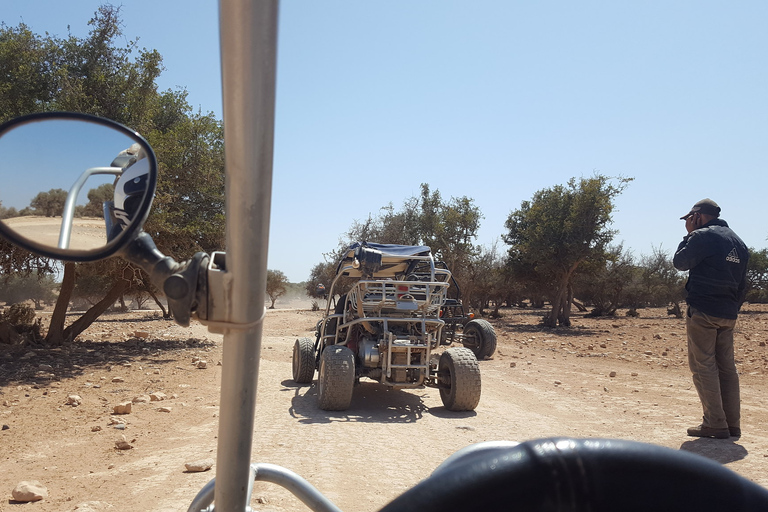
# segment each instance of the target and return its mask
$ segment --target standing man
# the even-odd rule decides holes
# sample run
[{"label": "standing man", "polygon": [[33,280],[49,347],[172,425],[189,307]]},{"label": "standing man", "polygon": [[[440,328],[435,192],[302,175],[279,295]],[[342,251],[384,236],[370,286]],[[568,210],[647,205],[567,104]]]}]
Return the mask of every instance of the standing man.
[{"label": "standing man", "polygon": [[683,218],[687,232],[674,255],[673,264],[679,270],[690,272],[686,286],[688,308],[686,322],[689,366],[703,409],[703,420],[701,425],[687,429],[688,436],[721,438],[740,437],[740,399],[739,380],[734,359],[733,329],[746,291],[746,272],[749,253],[744,243],[719,216],[721,209],[712,199],[702,199]]}]

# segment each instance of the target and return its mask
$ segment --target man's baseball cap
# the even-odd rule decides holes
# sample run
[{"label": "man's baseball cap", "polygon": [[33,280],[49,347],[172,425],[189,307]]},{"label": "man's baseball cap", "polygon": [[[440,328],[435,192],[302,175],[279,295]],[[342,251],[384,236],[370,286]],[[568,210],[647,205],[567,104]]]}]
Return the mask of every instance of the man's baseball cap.
[{"label": "man's baseball cap", "polygon": [[683,220],[687,218],[695,213],[700,213],[714,216],[715,217],[719,217],[721,209],[713,200],[707,198],[699,201],[692,207],[689,213],[688,213],[679,219]]}]

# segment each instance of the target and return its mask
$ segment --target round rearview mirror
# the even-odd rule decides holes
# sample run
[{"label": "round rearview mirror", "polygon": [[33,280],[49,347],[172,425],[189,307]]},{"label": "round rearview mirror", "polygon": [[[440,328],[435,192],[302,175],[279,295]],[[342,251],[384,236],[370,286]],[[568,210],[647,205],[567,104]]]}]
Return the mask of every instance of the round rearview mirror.
[{"label": "round rearview mirror", "polygon": [[157,163],[151,147],[139,134],[122,125],[105,119],[83,114],[56,112],[24,116],[0,125],[0,235],[19,246],[43,256],[71,261],[91,261],[111,256],[139,234],[148,214],[156,187]]}]

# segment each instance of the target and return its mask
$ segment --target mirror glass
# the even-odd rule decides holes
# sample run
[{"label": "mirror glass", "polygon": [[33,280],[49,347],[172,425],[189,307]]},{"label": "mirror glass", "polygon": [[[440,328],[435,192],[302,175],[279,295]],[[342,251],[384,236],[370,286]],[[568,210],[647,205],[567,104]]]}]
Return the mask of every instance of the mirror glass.
[{"label": "mirror glass", "polygon": [[138,217],[149,198],[148,189],[150,183],[154,183],[154,163],[138,139],[113,126],[84,119],[53,119],[34,120],[13,126],[0,134],[0,221],[11,236],[24,243],[61,255],[76,251],[98,253],[107,246],[117,244],[121,234],[134,222],[142,222]]}]

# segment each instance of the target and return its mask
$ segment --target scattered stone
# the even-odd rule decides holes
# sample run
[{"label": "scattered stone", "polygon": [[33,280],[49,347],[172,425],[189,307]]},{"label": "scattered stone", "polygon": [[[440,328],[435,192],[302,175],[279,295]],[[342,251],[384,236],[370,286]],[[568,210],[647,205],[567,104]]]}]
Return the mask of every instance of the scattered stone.
[{"label": "scattered stone", "polygon": [[475,431],[476,430],[475,427],[469,426],[457,426],[456,429],[463,430],[471,431]]},{"label": "scattered stone", "polygon": [[126,424],[126,420],[122,418],[112,417],[111,416],[109,424],[112,425],[122,424]]},{"label": "scattered stone", "polygon": [[638,374],[637,372],[633,372],[632,371],[631,376],[635,377],[639,375]]},{"label": "scattered stone", "polygon": [[511,367],[509,368],[515,368],[516,366],[516,362],[510,362],[509,366]]},{"label": "scattered stone", "polygon": [[644,351],[644,354],[647,355],[653,355],[652,351]]},{"label": "scattered stone", "polygon": [[151,394],[150,393],[150,397],[151,401],[162,401],[166,399],[167,397],[164,393],[160,392],[156,392]]},{"label": "scattered stone", "polygon": [[127,414],[131,413],[132,403],[133,402],[127,401],[128,402],[123,402],[113,407],[114,414]]},{"label": "scattered stone", "polygon": [[146,403],[151,401],[151,399],[149,395],[141,395],[137,396],[132,399],[132,403]]},{"label": "scattered stone", "polygon": [[114,428],[120,430],[125,430],[127,426],[125,423],[119,423],[114,425]]},{"label": "scattered stone", "polygon": [[192,472],[203,472],[211,469],[214,463],[213,459],[201,459],[203,460],[194,461],[185,463],[185,467],[187,471]]},{"label": "scattered stone", "polygon": [[125,382],[124,378],[120,377],[114,377],[111,381],[111,382],[116,383],[121,383]]},{"label": "scattered stone", "polygon": [[41,500],[48,497],[48,493],[47,488],[42,485],[39,481],[31,480],[29,481],[22,481],[13,489],[12,494],[13,499],[20,502],[32,502]]},{"label": "scattered stone", "polygon": [[100,426],[92,426],[91,429],[92,432],[98,432],[102,430],[102,427]]},{"label": "scattered stone", "polygon": [[78,395],[69,395],[67,398],[66,405],[70,405],[74,407],[80,406],[82,402],[82,398]]},{"label": "scattered stone", "polygon": [[157,409],[159,412],[163,412],[170,413],[172,409],[169,407],[161,407]]},{"label": "scattered stone", "polygon": [[559,380],[555,380],[554,383],[555,385],[559,385],[563,383]]},{"label": "scattered stone", "polygon": [[606,347],[607,349],[607,344],[605,343],[600,343],[600,347],[605,349]]},{"label": "scattered stone", "polygon": [[616,377],[617,373],[618,372],[612,371],[609,373],[609,377],[614,378],[612,377]]},{"label": "scattered stone", "polygon": [[128,450],[133,448],[133,446],[128,442],[126,437],[124,435],[115,442],[115,444],[116,448],[120,450]]},{"label": "scattered stone", "polygon": [[108,503],[97,501],[91,501],[77,504],[74,510],[78,512],[100,512],[115,509],[112,505]]},{"label": "scattered stone", "polygon": [[653,335],[654,340],[655,339],[662,339],[662,338],[661,334],[657,334],[659,333]]},{"label": "scattered stone", "polygon": [[262,496],[263,497],[260,497],[256,498],[257,503],[262,504],[268,504],[268,500],[267,498]]},{"label": "scattered stone", "polygon": [[134,337],[138,338],[145,339],[149,338],[150,333],[145,331],[135,331],[133,334]]},{"label": "scattered stone", "polygon": [[196,365],[196,368],[200,369],[204,369],[207,368],[207,361],[203,360],[199,360]]}]

